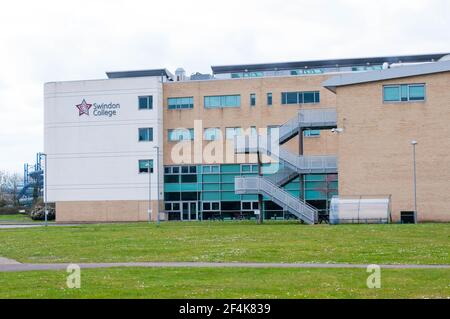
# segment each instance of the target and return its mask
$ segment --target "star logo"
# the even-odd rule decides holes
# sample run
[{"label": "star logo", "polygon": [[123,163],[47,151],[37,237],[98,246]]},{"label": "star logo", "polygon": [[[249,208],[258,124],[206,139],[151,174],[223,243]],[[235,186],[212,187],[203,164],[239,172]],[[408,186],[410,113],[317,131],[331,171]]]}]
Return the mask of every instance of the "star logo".
[{"label": "star logo", "polygon": [[92,106],[92,104],[88,104],[85,100],[86,99],[83,99],[82,103],[75,106],[78,108],[79,112],[79,116],[85,114],[89,116],[89,110]]}]

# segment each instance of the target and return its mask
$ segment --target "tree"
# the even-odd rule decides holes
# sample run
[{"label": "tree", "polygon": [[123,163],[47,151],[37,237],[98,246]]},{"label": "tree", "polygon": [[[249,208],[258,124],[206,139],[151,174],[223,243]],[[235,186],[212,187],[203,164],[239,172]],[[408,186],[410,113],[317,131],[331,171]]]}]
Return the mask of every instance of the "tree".
[{"label": "tree", "polygon": [[18,199],[20,185],[23,183],[23,178],[17,173],[11,173],[0,171],[0,201],[7,204],[11,204],[14,206],[19,206],[19,197]]}]

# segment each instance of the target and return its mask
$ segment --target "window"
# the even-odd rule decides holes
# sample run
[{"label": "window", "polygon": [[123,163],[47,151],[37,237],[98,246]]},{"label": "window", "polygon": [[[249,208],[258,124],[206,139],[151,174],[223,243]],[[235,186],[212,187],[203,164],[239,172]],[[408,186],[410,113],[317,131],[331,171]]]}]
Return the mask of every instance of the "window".
[{"label": "window", "polygon": [[269,125],[267,128],[267,135],[270,136],[274,135],[279,134],[279,131],[277,133],[276,130],[279,130],[279,127],[278,125]]},{"label": "window", "polygon": [[179,183],[179,175],[165,175],[164,178],[164,182],[167,183]]},{"label": "window", "polygon": [[139,141],[153,141],[153,128],[139,128],[138,135],[139,133]]},{"label": "window", "polygon": [[139,160],[139,173],[148,173],[150,167],[150,173],[153,173],[153,160]]},{"label": "window", "polygon": [[316,103],[320,103],[320,92],[318,91],[312,91],[310,92],[282,92],[281,95],[282,104],[286,105],[287,104],[303,104]]},{"label": "window", "polygon": [[152,109],[153,107],[153,97],[151,96],[140,96],[138,97],[139,105],[139,110],[148,109]]},{"label": "window", "polygon": [[256,126],[251,126],[250,129],[250,136],[257,136],[257,130]]},{"label": "window", "polygon": [[248,78],[257,77],[261,77],[265,74],[262,72],[246,72],[242,73],[231,73],[231,78]]},{"label": "window", "polygon": [[425,86],[424,84],[421,84],[417,85],[409,85],[409,100],[412,101],[424,101],[425,99]]},{"label": "window", "polygon": [[194,164],[193,166],[181,166],[181,173],[184,174],[195,174],[197,172],[197,168]]},{"label": "window", "polygon": [[250,96],[250,106],[255,106],[256,104],[256,95],[255,93],[251,93]]},{"label": "window", "polygon": [[197,175],[195,174],[184,174],[186,175],[181,175],[181,183],[196,183],[197,181]]},{"label": "window", "polygon": [[240,95],[225,95],[223,96],[205,96],[204,99],[204,107],[207,108],[217,108],[236,107],[240,107]]},{"label": "window", "polygon": [[383,87],[383,98],[384,102],[397,102],[420,101],[425,101],[425,84],[403,84],[401,85],[388,85]]},{"label": "window", "polygon": [[204,174],[219,173],[219,167],[220,169],[219,165],[205,165],[202,170]]},{"label": "window", "polygon": [[258,171],[258,165],[254,164],[241,164],[241,173],[257,173]]},{"label": "window", "polygon": [[221,132],[219,128],[205,128],[204,133],[204,140],[209,141],[219,140]]},{"label": "window", "polygon": [[203,202],[203,211],[215,211],[220,210],[220,202],[216,201],[214,202],[210,201],[212,202]]},{"label": "window", "polygon": [[242,201],[241,204],[241,208],[243,211],[254,210],[258,209],[258,202],[250,201]]},{"label": "window", "polygon": [[272,93],[267,93],[267,105],[269,105],[269,106],[273,104],[273,102]]},{"label": "window", "polygon": [[242,132],[242,131],[240,127],[229,127],[231,128],[226,128],[226,139],[234,139],[235,136],[240,136]]},{"label": "window", "polygon": [[168,132],[168,140],[171,141],[194,140],[194,129],[192,128],[189,129],[169,129]]},{"label": "window", "polygon": [[304,132],[304,136],[307,137],[315,137],[320,136],[320,130],[305,130]]},{"label": "window", "polygon": [[193,97],[174,97],[172,98],[168,98],[168,109],[191,109],[195,106],[194,105]]}]

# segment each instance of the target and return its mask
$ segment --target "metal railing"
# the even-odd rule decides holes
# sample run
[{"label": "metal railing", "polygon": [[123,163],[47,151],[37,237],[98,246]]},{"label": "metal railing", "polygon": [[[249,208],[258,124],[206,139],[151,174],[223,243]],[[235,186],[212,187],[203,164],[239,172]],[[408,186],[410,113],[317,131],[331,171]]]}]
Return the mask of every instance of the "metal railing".
[{"label": "metal railing", "polygon": [[265,196],[306,223],[311,224],[317,223],[318,217],[318,213],[317,209],[296,197],[274,184],[265,178],[260,176],[252,176],[238,177],[235,177],[235,190],[236,194],[261,194]]},{"label": "metal railing", "polygon": [[275,158],[283,165],[300,174],[321,173],[337,173],[337,156],[333,155],[301,156],[294,154],[280,146],[273,137],[261,135],[254,135],[252,136],[235,136],[234,144],[236,153],[263,153]]},{"label": "metal railing", "polygon": [[278,186],[281,186],[286,184],[295,178],[299,175],[296,171],[291,169],[291,168],[281,165],[277,165],[277,169],[273,174],[265,175],[265,179],[266,178],[270,181]]},{"label": "metal railing", "polygon": [[307,129],[308,128],[333,128],[337,126],[337,114],[335,108],[323,108],[319,109],[301,109],[296,116],[279,127],[279,139],[281,144],[298,133],[299,128]]}]

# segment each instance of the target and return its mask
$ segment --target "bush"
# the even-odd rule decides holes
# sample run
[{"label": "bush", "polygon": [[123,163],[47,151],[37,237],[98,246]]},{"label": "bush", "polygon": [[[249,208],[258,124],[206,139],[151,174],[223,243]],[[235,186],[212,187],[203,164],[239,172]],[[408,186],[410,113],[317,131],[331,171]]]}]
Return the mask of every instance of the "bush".
[{"label": "bush", "polygon": [[[38,202],[30,213],[30,217],[34,220],[45,220],[45,207],[43,203],[39,201],[39,204]],[[55,210],[54,205],[50,204],[48,204],[48,211],[47,220],[54,220],[55,218]]]},{"label": "bush", "polygon": [[20,212],[20,210],[24,210],[26,208],[21,207],[17,207],[5,206],[4,207],[0,207],[0,215],[10,215],[19,214]]}]

